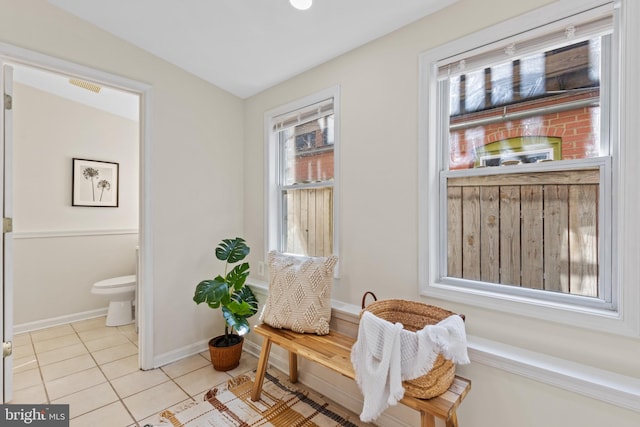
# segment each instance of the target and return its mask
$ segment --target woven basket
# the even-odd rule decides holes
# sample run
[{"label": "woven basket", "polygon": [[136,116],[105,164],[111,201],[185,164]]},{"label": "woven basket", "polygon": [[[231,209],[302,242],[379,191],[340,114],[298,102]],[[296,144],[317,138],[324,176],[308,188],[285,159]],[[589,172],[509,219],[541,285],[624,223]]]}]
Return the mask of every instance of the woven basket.
[{"label": "woven basket", "polygon": [[[365,307],[364,302],[368,293],[375,297],[372,293],[368,292],[363,297],[363,309],[370,312],[378,317],[393,323],[400,322],[406,329],[414,332],[422,329],[426,326],[435,324],[456,313],[434,306],[425,304],[420,302],[394,299],[375,301]],[[440,355],[436,359],[432,368],[427,374],[411,380],[403,381],[403,386],[407,395],[423,399],[428,399],[444,393],[451,385],[455,376],[455,364]]]}]

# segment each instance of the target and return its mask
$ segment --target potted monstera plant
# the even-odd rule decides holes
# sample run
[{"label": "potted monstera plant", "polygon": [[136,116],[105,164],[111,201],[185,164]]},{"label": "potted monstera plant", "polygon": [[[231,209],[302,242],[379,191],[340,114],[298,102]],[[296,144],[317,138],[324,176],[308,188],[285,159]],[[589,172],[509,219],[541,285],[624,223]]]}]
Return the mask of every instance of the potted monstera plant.
[{"label": "potted monstera plant", "polygon": [[250,288],[246,284],[246,280],[249,275],[249,262],[242,262],[251,251],[244,239],[237,237],[233,239],[224,239],[217,247],[215,251],[216,258],[224,263],[224,273],[213,278],[201,281],[196,287],[193,299],[197,304],[206,303],[211,309],[221,309],[225,324],[225,330],[224,334],[211,339],[208,344],[214,369],[221,371],[233,369],[239,365],[244,340],[243,335],[250,331],[248,319],[258,311],[258,302]]}]

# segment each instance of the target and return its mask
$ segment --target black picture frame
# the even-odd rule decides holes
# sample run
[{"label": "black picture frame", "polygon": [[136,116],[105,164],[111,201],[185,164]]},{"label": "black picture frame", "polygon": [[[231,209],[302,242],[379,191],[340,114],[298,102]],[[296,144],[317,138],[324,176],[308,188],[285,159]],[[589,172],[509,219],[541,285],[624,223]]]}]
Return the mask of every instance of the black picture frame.
[{"label": "black picture frame", "polygon": [[118,207],[119,203],[119,164],[114,162],[84,159],[78,158],[72,158],[72,206],[97,207]]}]

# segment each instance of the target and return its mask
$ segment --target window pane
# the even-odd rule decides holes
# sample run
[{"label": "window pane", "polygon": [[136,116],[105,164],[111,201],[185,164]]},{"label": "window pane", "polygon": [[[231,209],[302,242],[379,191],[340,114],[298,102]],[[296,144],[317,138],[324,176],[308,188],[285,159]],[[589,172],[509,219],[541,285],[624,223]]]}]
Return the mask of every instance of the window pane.
[{"label": "window pane", "polygon": [[304,183],[323,182],[334,180],[334,143],[333,114],[279,132],[283,158],[283,182],[285,186]]},{"label": "window pane", "polygon": [[506,63],[491,67],[491,101],[493,105],[500,105],[510,103],[513,99],[513,67],[511,63]]},{"label": "window pane", "polygon": [[478,71],[467,74],[463,76],[465,83],[465,111],[476,111],[485,108],[485,74],[484,70],[478,70]]},{"label": "window pane", "polygon": [[327,256],[333,254],[333,187],[323,187],[321,188],[311,188],[289,189],[283,191],[283,209],[285,214],[283,248],[284,252],[310,256]]},{"label": "window pane", "polygon": [[286,129],[279,132],[281,179],[280,187],[282,215],[280,250],[289,253],[310,256],[326,256],[333,253],[333,191],[334,169],[334,115],[331,113]]},{"label": "window pane", "polygon": [[450,116],[454,116],[461,113],[460,108],[460,76],[456,76],[449,79],[450,112]]},{"label": "window pane", "polygon": [[519,61],[520,81],[520,89],[519,94],[521,98],[530,98],[544,94],[546,86],[545,65],[545,55],[541,53],[526,57]]},{"label": "window pane", "polygon": [[495,174],[476,176],[455,172],[447,174],[447,277],[503,285],[600,298],[598,239],[598,214],[600,207],[600,168],[592,166],[581,170],[537,171],[518,172],[517,164],[592,158],[609,154],[601,152],[600,63],[602,44],[610,38],[590,39],[513,59],[497,60],[474,72],[447,78],[450,108],[448,150],[449,154],[448,170],[495,167]]},{"label": "window pane", "polygon": [[[465,75],[452,77],[448,80],[450,110],[449,169],[460,169],[518,163],[531,163],[554,160],[581,159],[608,155],[601,152],[600,131],[600,69],[601,47],[605,39],[597,37],[592,39],[530,55],[514,60],[507,60],[494,64],[487,64],[486,68]],[[490,93],[490,97],[485,97],[485,93]]]},{"label": "window pane", "polygon": [[447,276],[508,286],[543,290],[590,297],[599,297],[598,213],[599,207],[599,167],[587,169],[547,172],[506,174],[483,176],[449,177],[447,181]]}]

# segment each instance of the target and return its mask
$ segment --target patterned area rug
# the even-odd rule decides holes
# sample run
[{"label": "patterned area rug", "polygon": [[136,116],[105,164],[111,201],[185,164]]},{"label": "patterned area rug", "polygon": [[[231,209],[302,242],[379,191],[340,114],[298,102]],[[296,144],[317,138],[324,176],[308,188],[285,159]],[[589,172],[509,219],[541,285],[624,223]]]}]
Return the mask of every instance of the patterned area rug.
[{"label": "patterned area rug", "polygon": [[156,427],[212,427],[249,427],[253,426],[268,427],[327,427],[344,426],[353,427],[374,425],[360,422],[357,415],[349,412],[331,402],[323,396],[307,389],[295,386],[283,377],[276,377],[267,372],[263,387],[261,399],[253,403],[250,398],[254,377],[254,373],[239,376],[207,392],[203,402],[193,403],[173,412],[167,410],[161,413],[161,423]]}]

